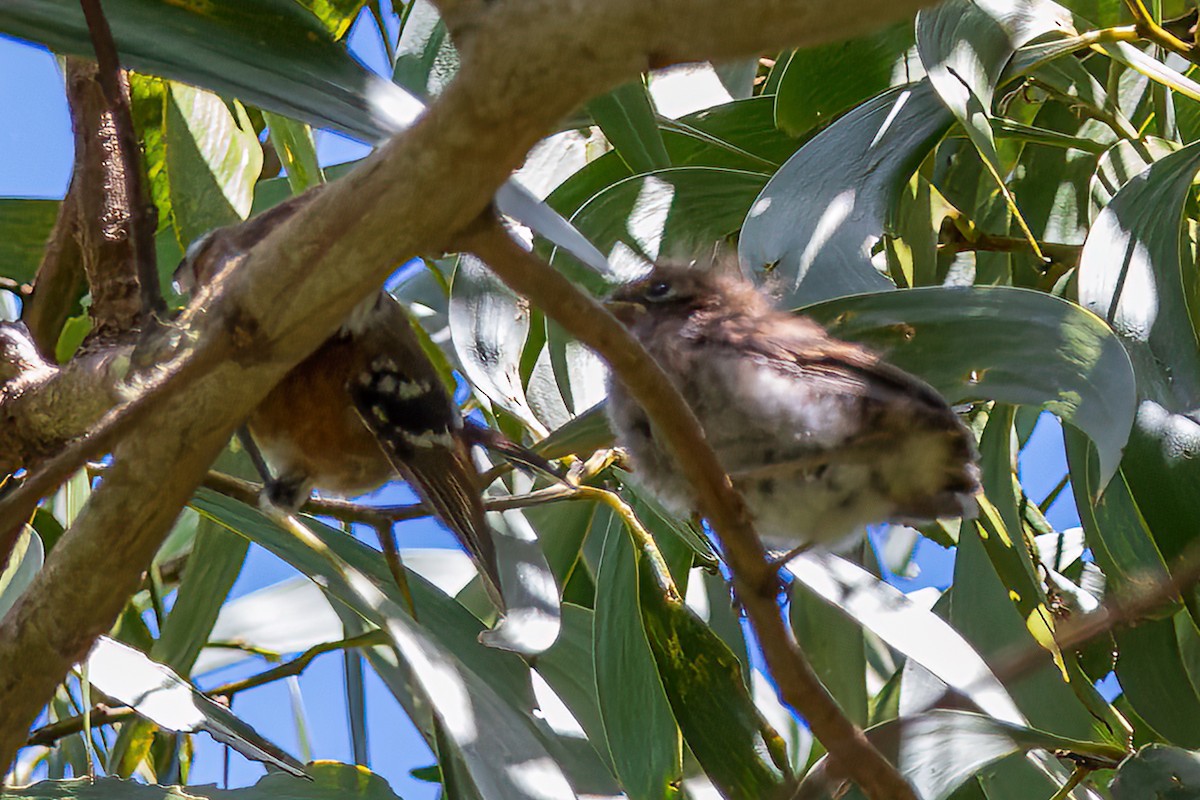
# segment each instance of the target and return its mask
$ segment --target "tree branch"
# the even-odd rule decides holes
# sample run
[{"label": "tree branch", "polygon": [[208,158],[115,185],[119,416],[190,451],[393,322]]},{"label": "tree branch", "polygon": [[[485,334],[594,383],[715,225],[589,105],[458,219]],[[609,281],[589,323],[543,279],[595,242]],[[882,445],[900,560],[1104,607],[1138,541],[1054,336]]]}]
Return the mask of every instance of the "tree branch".
[{"label": "tree branch", "polygon": [[784,701],[804,716],[814,733],[829,752],[834,765],[875,800],[916,799],[910,786],[844,713],[820,681],[786,626],[777,600],[778,576],[754,530],[748,509],[707,442],[701,424],[658,364],[615,318],[546,263],[517,244],[495,220],[480,225],[466,235],[463,244],[489,266],[513,290],[525,296],[576,338],[600,354],[648,415],[700,500],[701,510],[721,539],[739,600],[749,616],[773,678]]},{"label": "tree branch", "polygon": [[[80,0],[97,61],[97,78],[104,95],[107,118],[111,125],[112,135],[108,145],[113,151],[105,185],[110,215],[122,217],[118,225],[112,217],[106,218],[105,235],[121,240],[127,258],[123,272],[131,272],[136,283],[139,318],[164,310],[165,306],[159,287],[154,237],[157,226],[157,210],[150,200],[141,163],[139,142],[134,131],[126,76],[122,70],[112,33],[99,0]],[[97,301],[95,287],[92,298]]]},{"label": "tree branch", "polygon": [[[237,425],[287,371],[326,339],[356,304],[378,288],[396,264],[410,256],[438,251],[487,207],[493,194],[534,144],[586,99],[635,76],[649,64],[740,56],[776,47],[816,44],[884,24],[921,6],[920,0],[775,0],[757,3],[733,16],[724,0],[665,0],[648,6],[640,0],[532,0],[520,3],[490,3],[463,47],[460,74],[412,128],[383,145],[350,174],[323,189],[323,195],[255,246],[229,278],[195,300],[177,324],[155,337],[169,353],[184,345],[223,357],[196,359],[195,369],[179,369],[173,379],[155,381],[144,415],[135,415],[113,452],[114,462],[71,529],[58,542],[31,586],[0,624],[0,763],[9,763],[33,719],[72,664],[84,656],[96,636],[110,627],[183,505]],[[778,615],[772,600],[747,592],[747,606]],[[773,630],[786,631],[780,618]]]}]

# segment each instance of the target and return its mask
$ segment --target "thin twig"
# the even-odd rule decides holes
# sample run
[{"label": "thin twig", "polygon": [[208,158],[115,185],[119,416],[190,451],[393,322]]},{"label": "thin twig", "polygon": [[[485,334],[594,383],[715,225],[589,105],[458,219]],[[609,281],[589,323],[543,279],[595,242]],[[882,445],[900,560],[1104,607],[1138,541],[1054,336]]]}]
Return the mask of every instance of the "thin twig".
[{"label": "thin twig", "polygon": [[[380,506],[370,506],[339,499],[312,497],[299,509],[304,514],[330,517],[345,522],[366,524],[373,527],[432,516],[435,512],[422,503]],[[573,487],[563,484],[556,485],[524,494],[501,497],[484,498],[484,508],[490,511],[503,511],[541,505],[547,503],[578,498]],[[262,486],[256,483],[211,470],[201,485],[252,506],[257,505]],[[103,472],[103,465],[91,465],[98,474]]]},{"label": "thin twig", "polygon": [[[1024,238],[997,236],[986,234],[979,234],[974,239],[958,238],[938,244],[938,250],[956,253],[966,251],[1013,252],[1022,252],[1028,250],[1029,246],[1028,240]],[[1077,266],[1083,246],[1044,242],[1039,242],[1042,254],[1051,259],[1069,266]]]},{"label": "thin twig", "polygon": [[1200,54],[1194,46],[1177,38],[1154,20],[1141,0],[1125,0],[1125,4],[1134,18],[1136,29],[1140,36],[1170,52],[1177,53],[1195,64],[1200,64]]},{"label": "thin twig", "polygon": [[700,500],[701,511],[709,519],[724,545],[737,594],[752,623],[771,673],[785,702],[803,715],[840,770],[875,800],[914,800],[915,795],[902,776],[843,713],[796,644],[782,616],[777,600],[778,579],[753,528],[748,510],[708,444],[698,420],[657,363],[613,316],[549,265],[514,242],[494,218],[488,216],[467,233],[461,244],[481,258],[509,287],[528,298],[567,331],[601,355],[649,416]]},{"label": "thin twig", "polygon": [[353,648],[388,644],[390,640],[385,632],[378,630],[373,630],[356,636],[312,646],[295,658],[265,671],[241,680],[225,683],[204,693],[210,697],[231,697],[237,693],[289,677],[300,675],[310,662],[318,656],[330,652]]},{"label": "thin twig", "polygon": [[26,746],[33,746],[37,745],[50,746],[59,740],[73,734],[80,733],[84,727],[85,716],[90,716],[90,724],[94,727],[125,721],[136,714],[128,707],[110,707],[104,704],[96,704],[91,707],[88,714],[77,714],[45,725],[33,731],[25,742]]},{"label": "thin twig", "polygon": [[[1054,638],[1057,649],[1064,652],[1077,649],[1086,642],[1108,633],[1121,626],[1132,625],[1145,618],[1152,612],[1177,601],[1184,591],[1200,582],[1200,544],[1193,544],[1177,560],[1169,579],[1157,582],[1143,591],[1130,593],[1125,596],[1109,598],[1095,611],[1069,619],[1058,627]],[[1003,683],[1009,683],[1046,664],[1046,651],[1040,645],[1029,645],[1010,655],[1000,654],[995,663],[994,674]]]}]

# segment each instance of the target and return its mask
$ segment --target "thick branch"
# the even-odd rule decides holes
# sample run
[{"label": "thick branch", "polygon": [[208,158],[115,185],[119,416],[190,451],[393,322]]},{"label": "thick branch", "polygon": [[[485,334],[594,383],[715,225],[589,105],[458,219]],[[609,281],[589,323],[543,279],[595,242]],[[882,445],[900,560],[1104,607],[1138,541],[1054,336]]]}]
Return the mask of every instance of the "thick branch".
[{"label": "thick branch", "polygon": [[18,323],[0,323],[0,408],[3,414],[3,423],[0,427],[0,473],[10,473],[19,467],[33,467],[62,448],[65,441],[83,432],[117,402],[116,383],[127,364],[130,348],[116,349],[84,356],[61,368],[44,358],[25,325]]},{"label": "thick branch", "polygon": [[140,146],[133,124],[127,77],[121,68],[116,46],[100,0],[80,0],[98,65],[98,80],[103,91],[114,134],[113,141],[114,183],[118,182],[115,172],[120,171],[119,184],[112,187],[114,196],[108,199],[119,204],[125,217],[123,234],[127,239],[131,262],[125,269],[132,269],[138,285],[140,309],[144,315],[162,311],[165,306],[159,287],[154,237],[158,218],[145,183]]},{"label": "thick branch", "polygon": [[127,205],[130,175],[123,153],[125,146],[100,82],[97,64],[81,59],[67,59],[66,83],[74,130],[76,159],[73,183],[78,185],[78,215],[76,228],[82,260],[93,301],[89,310],[94,324],[89,341],[108,343],[139,326],[143,317],[141,290],[133,238],[134,217]]},{"label": "thick branch", "polygon": [[[493,194],[537,140],[588,97],[635,76],[647,65],[705,58],[728,58],[788,45],[814,44],[880,25],[913,11],[918,0],[776,0],[741,7],[736,15],[718,0],[611,0],[580,4],[571,0],[531,0],[527,2],[485,4],[486,14],[473,24],[458,77],[414,127],[380,148],[351,174],[327,187],[320,198],[258,244],[216,295],[197,299],[181,321],[182,330],[212,352],[229,354],[157,386],[162,397],[114,451],[114,464],[69,532],[60,540],[28,591],[0,624],[0,763],[9,763],[32,720],[72,664],[85,654],[97,634],[110,627],[181,507],[231,433],[283,374],[326,339],[355,304],[377,289],[397,262],[415,254],[437,251],[486,208]],[[746,604],[762,616],[774,602],[746,591]]]},{"label": "thick branch", "polygon": [[696,417],[657,363],[614,317],[548,265],[513,241],[494,221],[470,233],[463,242],[513,289],[531,300],[559,325],[604,357],[616,375],[648,415],[700,500],[701,511],[714,527],[724,547],[738,597],[754,627],[769,668],[783,699],[806,718],[814,733],[829,752],[834,764],[875,800],[914,798],[911,788],[843,712],[816,675],[785,624],[777,600],[777,569],[769,565],[763,546],[754,531],[748,509],[713,452]]}]

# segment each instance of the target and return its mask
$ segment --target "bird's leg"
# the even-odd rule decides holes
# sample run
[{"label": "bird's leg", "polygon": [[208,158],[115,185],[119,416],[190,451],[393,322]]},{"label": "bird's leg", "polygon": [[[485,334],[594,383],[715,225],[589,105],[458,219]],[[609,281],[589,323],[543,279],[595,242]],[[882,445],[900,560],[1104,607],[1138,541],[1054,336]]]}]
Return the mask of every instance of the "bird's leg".
[{"label": "bird's leg", "polygon": [[273,478],[271,470],[257,444],[250,433],[247,425],[243,424],[236,430],[236,437],[246,452],[262,481],[264,486],[272,482]]}]

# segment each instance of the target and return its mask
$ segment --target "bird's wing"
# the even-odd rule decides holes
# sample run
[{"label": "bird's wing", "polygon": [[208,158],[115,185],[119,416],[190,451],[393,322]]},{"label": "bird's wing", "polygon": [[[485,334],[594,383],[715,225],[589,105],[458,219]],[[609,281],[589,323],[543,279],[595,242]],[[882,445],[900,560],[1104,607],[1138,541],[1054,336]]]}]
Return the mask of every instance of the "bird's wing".
[{"label": "bird's wing", "polygon": [[935,389],[922,380],[884,361],[878,354],[863,346],[830,337],[819,325],[811,320],[784,312],[776,312],[766,317],[746,321],[733,332],[738,346],[775,368],[790,374],[826,382],[832,389],[843,388],[849,391],[866,392],[868,396],[885,401],[904,395],[933,410],[940,411],[946,408],[946,401]]},{"label": "bird's wing", "polygon": [[[412,331],[392,330],[392,350],[399,341],[405,344],[403,351],[376,358],[369,370],[347,387],[358,413],[392,464],[470,553],[483,577],[484,586],[500,610],[504,611],[495,547],[490,526],[486,523],[477,472],[470,458],[469,447],[462,434],[462,420]],[[408,326],[408,320],[400,309],[394,324]]]}]

